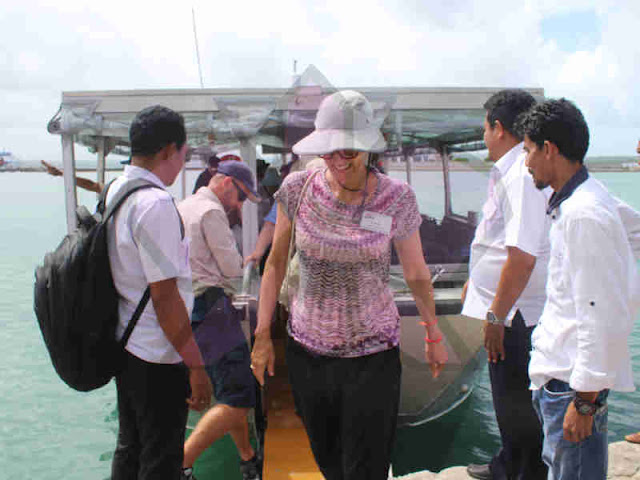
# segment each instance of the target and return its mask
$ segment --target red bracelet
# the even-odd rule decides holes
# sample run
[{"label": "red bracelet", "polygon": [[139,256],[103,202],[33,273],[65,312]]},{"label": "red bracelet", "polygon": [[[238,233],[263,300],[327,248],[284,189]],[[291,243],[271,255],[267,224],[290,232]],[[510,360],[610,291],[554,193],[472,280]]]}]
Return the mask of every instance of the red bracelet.
[{"label": "red bracelet", "polygon": [[422,322],[424,321],[419,322],[419,324],[424,326],[427,327],[436,325],[438,323],[438,319],[437,316],[433,322]]},{"label": "red bracelet", "polygon": [[442,334],[438,339],[434,340],[430,339],[429,337],[425,337],[425,339],[424,339],[426,343],[435,344],[437,344],[441,342],[443,338]]}]

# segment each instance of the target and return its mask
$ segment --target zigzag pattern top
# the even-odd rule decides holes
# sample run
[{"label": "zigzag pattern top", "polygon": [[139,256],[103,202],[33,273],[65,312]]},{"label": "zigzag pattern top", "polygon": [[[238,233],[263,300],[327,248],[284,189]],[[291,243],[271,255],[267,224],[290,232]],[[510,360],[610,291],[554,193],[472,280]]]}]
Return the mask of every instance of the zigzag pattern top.
[{"label": "zigzag pattern top", "polygon": [[[364,205],[365,210],[391,216],[393,220],[390,235],[364,230],[359,224],[362,212],[360,205],[349,205],[338,200],[331,190],[323,171],[311,180],[300,207],[296,221],[295,240],[300,259],[300,286],[293,295],[288,330],[291,336],[309,350],[320,355],[336,357],[354,357],[372,354],[397,346],[399,342],[399,315],[388,284],[392,240],[406,238],[420,227],[421,219],[415,195],[410,185],[376,172],[378,182],[376,190]],[[275,196],[291,219],[304,184],[311,172],[296,172],[288,176]]]}]

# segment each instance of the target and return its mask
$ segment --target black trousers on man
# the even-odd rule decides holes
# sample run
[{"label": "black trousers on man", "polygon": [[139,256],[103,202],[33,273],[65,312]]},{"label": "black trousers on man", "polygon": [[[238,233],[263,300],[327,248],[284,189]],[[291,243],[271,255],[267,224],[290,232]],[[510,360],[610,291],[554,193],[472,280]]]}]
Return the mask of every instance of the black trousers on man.
[{"label": "black trousers on man", "polygon": [[541,457],[543,435],[540,422],[533,408],[528,371],[531,347],[531,335],[534,327],[527,327],[519,310],[513,320],[511,327],[505,327],[504,346],[506,359],[495,363],[489,363],[489,371],[492,389],[493,402],[502,442],[502,448],[493,458],[490,464],[493,480],[543,480],[547,478],[547,468]]},{"label": "black trousers on man", "polygon": [[144,361],[127,352],[124,369],[116,377],[119,421],[119,428],[117,444],[112,464],[112,480],[180,480],[182,466],[186,423],[188,411],[186,401],[189,395],[188,369],[182,364],[157,364]]}]

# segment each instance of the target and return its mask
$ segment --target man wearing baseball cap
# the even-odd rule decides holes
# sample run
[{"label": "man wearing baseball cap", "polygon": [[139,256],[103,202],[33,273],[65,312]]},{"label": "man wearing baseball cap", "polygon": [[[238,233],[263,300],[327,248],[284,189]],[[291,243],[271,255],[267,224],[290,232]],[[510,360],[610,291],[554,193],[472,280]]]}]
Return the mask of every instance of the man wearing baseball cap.
[{"label": "man wearing baseball cap", "polygon": [[242,276],[242,259],[230,226],[229,218],[238,217],[244,201],[248,199],[256,203],[260,201],[253,174],[245,163],[232,160],[220,162],[209,184],[181,202],[178,207],[184,222],[186,233],[190,240],[190,260],[195,300],[192,315],[192,324],[196,341],[202,351],[206,370],[212,383],[217,404],[203,415],[185,445],[182,479],[193,479],[192,466],[201,453],[212,444],[227,433],[233,438],[241,458],[240,467],[244,480],[260,479],[260,461],[249,441],[247,414],[256,404],[256,387],[250,368],[250,355],[239,321],[240,312],[233,307],[231,297],[235,292],[235,279]]}]

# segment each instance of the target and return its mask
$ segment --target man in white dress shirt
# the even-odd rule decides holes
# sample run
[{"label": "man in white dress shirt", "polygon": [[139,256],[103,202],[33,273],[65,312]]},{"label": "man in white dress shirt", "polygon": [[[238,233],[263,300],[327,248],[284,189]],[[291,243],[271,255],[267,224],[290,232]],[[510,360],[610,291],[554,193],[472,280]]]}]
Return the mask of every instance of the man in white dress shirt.
[{"label": "man in white dress shirt", "polygon": [[561,99],[548,101],[533,108],[523,120],[526,163],[538,188],[549,186],[555,191],[546,210],[552,221],[550,234],[551,244],[546,305],[532,339],[533,347],[529,372],[532,384],[534,405],[542,422],[544,433],[543,458],[554,480],[573,479],[604,479],[607,475],[607,398],[609,390],[634,391],[628,342],[638,307],[638,278],[633,246],[630,242],[631,209],[610,195],[604,186],[590,176],[582,163],[589,144],[588,128],[582,114],[572,102]]},{"label": "man in white dress shirt", "polygon": [[470,275],[463,294],[463,315],[484,320],[484,344],[487,351],[494,407],[502,441],[501,449],[496,453],[488,465],[469,465],[467,469],[470,476],[481,479],[544,479],[547,471],[541,459],[542,435],[541,426],[532,405],[527,372],[529,359],[531,333],[538,320],[544,306],[546,273],[548,258],[548,221],[545,214],[547,200],[550,192],[537,191],[525,166],[522,139],[516,128],[516,120],[535,103],[534,97],[522,90],[504,90],[493,95],[485,104],[484,140],[494,165],[490,173],[488,198],[483,208],[483,217],[477,228],[471,248]]}]

